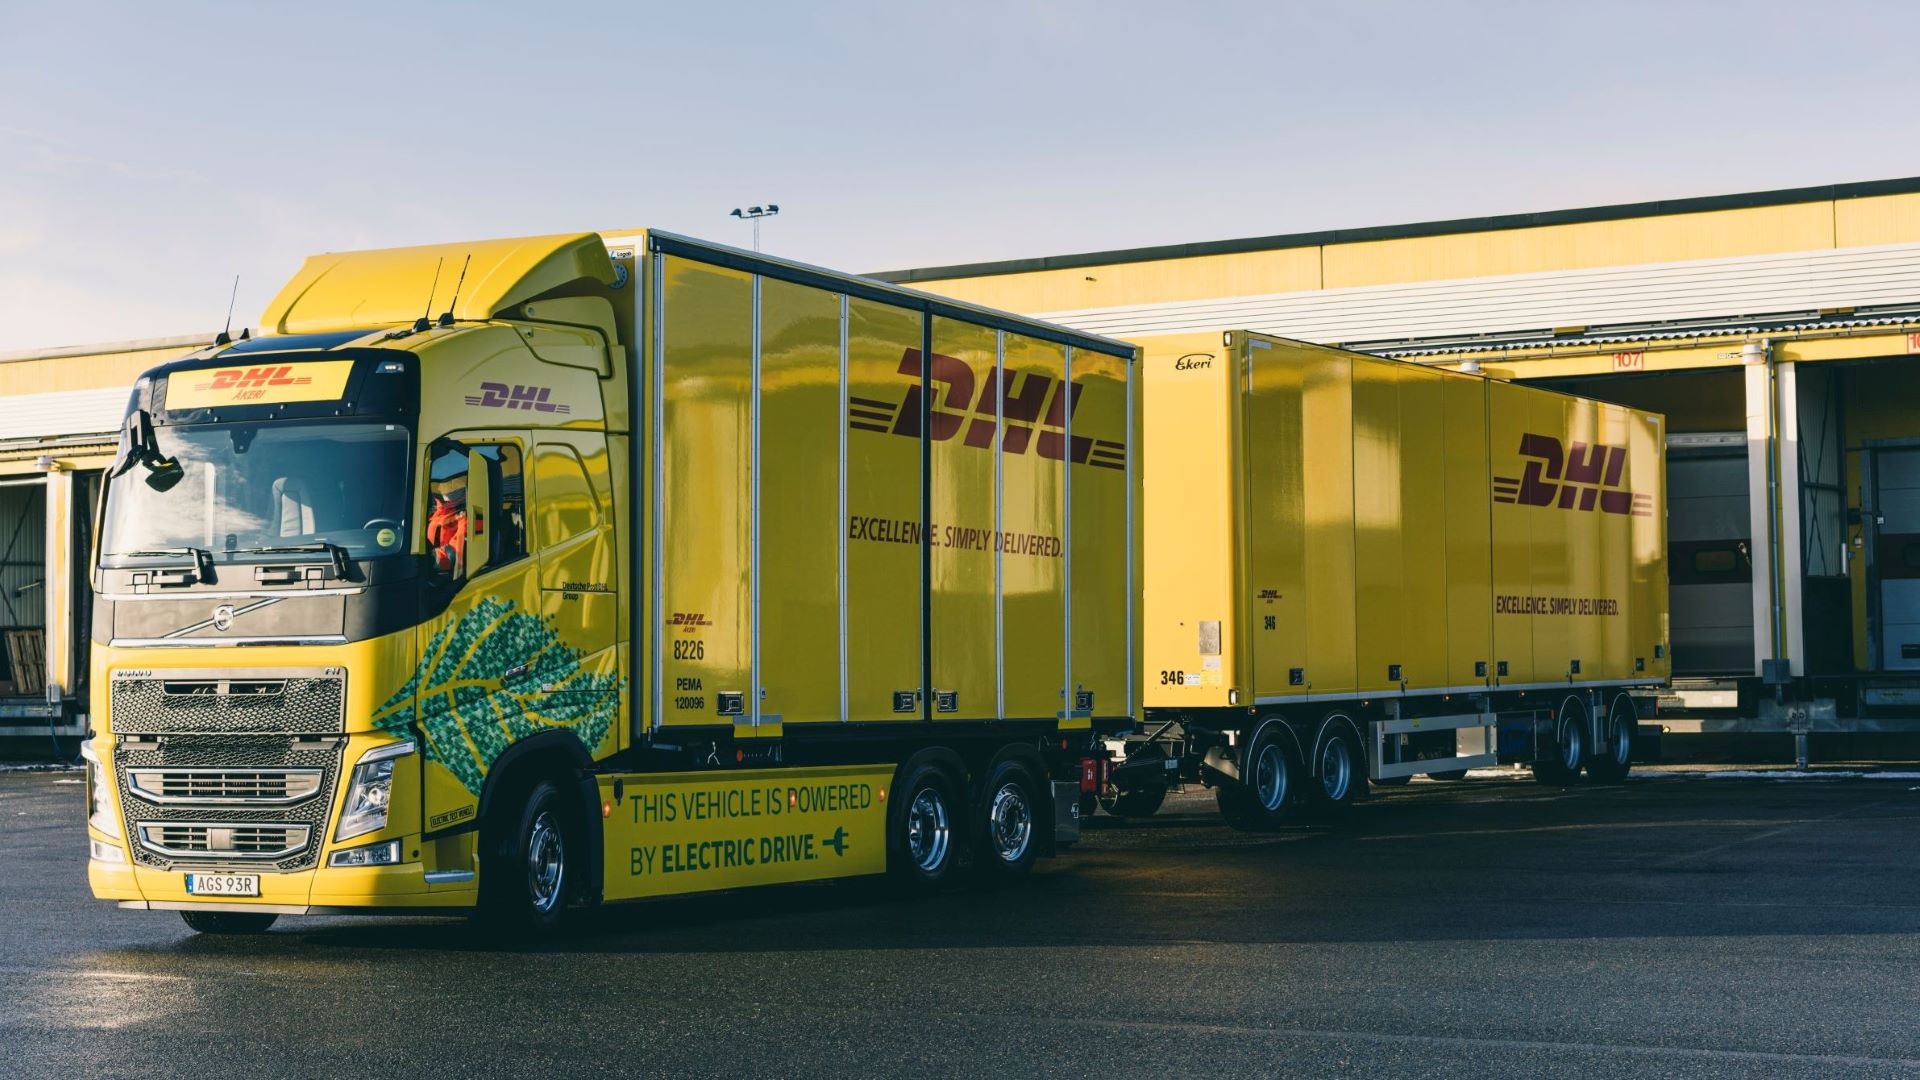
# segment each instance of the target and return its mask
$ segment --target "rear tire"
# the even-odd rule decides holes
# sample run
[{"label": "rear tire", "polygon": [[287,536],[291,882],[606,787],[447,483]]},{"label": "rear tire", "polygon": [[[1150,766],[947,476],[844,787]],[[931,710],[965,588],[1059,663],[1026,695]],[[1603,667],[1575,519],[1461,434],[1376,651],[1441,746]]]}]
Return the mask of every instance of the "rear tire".
[{"label": "rear tire", "polygon": [[264,933],[273,925],[278,918],[277,914],[252,912],[196,910],[182,910],[181,915],[186,925],[197,933],[221,935],[248,935]]},{"label": "rear tire", "polygon": [[889,873],[902,888],[917,892],[930,892],[945,886],[956,876],[963,809],[958,785],[947,771],[931,761],[908,766],[893,786],[888,814],[887,865]]},{"label": "rear tire", "polygon": [[557,785],[543,778],[529,788],[516,816],[482,849],[479,918],[485,926],[512,937],[539,938],[556,933],[566,921],[569,905],[576,893],[574,849],[578,847],[572,811]]},{"label": "rear tire", "polygon": [[1318,751],[1314,776],[1308,786],[1315,811],[1323,819],[1336,819],[1343,817],[1357,798],[1367,773],[1364,757],[1357,739],[1344,723],[1336,721],[1327,727]]},{"label": "rear tire", "polygon": [[1555,716],[1553,741],[1542,749],[1543,757],[1532,764],[1533,775],[1539,783],[1558,786],[1571,785],[1577,781],[1586,757],[1586,734],[1588,722],[1585,701],[1579,695],[1569,695],[1560,704]]},{"label": "rear tire", "polygon": [[1619,693],[1610,701],[1603,734],[1604,740],[1587,763],[1588,776],[1596,783],[1612,785],[1624,783],[1631,769],[1634,740],[1637,735],[1638,721],[1637,705],[1629,694]]},{"label": "rear tire", "polygon": [[1441,772],[1428,773],[1431,780],[1443,782],[1457,782],[1466,780],[1468,771],[1464,769]]},{"label": "rear tire", "polygon": [[1043,820],[1038,799],[1039,784],[1033,769],[1023,760],[1013,758],[1000,760],[988,772],[974,812],[975,863],[981,878],[996,882],[1009,881],[1027,875],[1037,858]]},{"label": "rear tire", "polygon": [[1230,826],[1245,831],[1272,831],[1292,822],[1297,800],[1294,781],[1302,774],[1292,749],[1291,733],[1284,724],[1276,720],[1263,725],[1256,734],[1242,763],[1240,781],[1221,785],[1217,797],[1219,808]]}]

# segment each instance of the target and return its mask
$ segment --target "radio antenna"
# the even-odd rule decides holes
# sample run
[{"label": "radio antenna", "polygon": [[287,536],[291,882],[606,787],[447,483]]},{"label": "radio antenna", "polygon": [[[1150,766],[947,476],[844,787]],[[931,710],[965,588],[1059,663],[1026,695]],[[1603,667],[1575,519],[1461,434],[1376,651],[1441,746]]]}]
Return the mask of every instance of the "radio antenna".
[{"label": "radio antenna", "polygon": [[214,342],[215,346],[223,346],[229,344],[232,340],[230,333],[232,315],[237,297],[237,287],[240,275],[236,274],[230,294],[230,301],[225,324],[222,331],[217,336]]},{"label": "radio antenna", "polygon": [[454,324],[454,309],[457,304],[458,297],[464,282],[464,278],[471,261],[471,255],[469,252],[463,263],[449,307],[437,322],[440,327],[448,327]]},{"label": "radio antenna", "polygon": [[430,321],[432,302],[437,289],[437,280],[444,261],[444,256],[436,262],[436,268],[423,314],[416,322],[413,327],[415,332],[423,332],[429,329],[431,325]]}]

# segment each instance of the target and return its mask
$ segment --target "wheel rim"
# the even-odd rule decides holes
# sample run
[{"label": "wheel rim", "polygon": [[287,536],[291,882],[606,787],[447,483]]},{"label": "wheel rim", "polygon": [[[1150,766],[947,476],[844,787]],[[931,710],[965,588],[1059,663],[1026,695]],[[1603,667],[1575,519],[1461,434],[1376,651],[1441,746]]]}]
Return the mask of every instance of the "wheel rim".
[{"label": "wheel rim", "polygon": [[907,822],[907,836],[910,857],[921,871],[930,872],[937,870],[945,861],[950,837],[947,809],[941,793],[931,788],[924,788],[916,796],[911,804]]},{"label": "wheel rim", "polygon": [[527,851],[527,863],[530,899],[535,910],[544,913],[553,910],[560,901],[565,877],[564,837],[557,819],[551,811],[542,811],[535,820],[529,839]]},{"label": "wheel rim", "polygon": [[1031,807],[1025,791],[1017,782],[1008,782],[1000,787],[992,800],[990,822],[996,853],[1004,862],[1013,863],[1019,861],[1025,854],[1030,846],[1033,824]]},{"label": "wheel rim", "polygon": [[1630,760],[1633,729],[1637,724],[1637,715],[1628,698],[1622,696],[1616,700],[1611,730],[1613,763],[1617,766],[1626,766]]},{"label": "wheel rim", "polygon": [[[1581,764],[1584,737],[1579,714],[1580,708],[1576,703],[1570,702],[1568,708],[1563,710],[1561,749],[1562,756],[1561,765],[1570,772],[1578,770]],[[1572,715],[1567,715],[1570,708]]]},{"label": "wheel rim", "polygon": [[1352,758],[1349,746],[1344,738],[1334,737],[1329,739],[1322,751],[1320,772],[1324,792],[1330,800],[1339,801],[1345,798],[1352,781]]},{"label": "wheel rim", "polygon": [[1270,743],[1261,749],[1255,759],[1255,793],[1260,806],[1268,812],[1276,812],[1284,805],[1287,794],[1289,779],[1285,754],[1279,746]]}]

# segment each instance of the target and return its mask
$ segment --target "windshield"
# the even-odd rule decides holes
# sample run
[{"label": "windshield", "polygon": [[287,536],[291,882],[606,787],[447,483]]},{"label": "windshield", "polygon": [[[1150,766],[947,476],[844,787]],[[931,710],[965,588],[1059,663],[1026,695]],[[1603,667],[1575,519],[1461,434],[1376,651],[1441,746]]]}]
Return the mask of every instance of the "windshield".
[{"label": "windshield", "polygon": [[155,427],[158,453],[177,459],[183,475],[163,491],[148,483],[150,469],[137,465],[109,482],[101,543],[102,559],[200,548],[216,560],[262,559],[261,548],[279,549],[338,545],[353,559],[395,553],[404,549],[410,480],[409,432],[397,425],[380,422],[278,422]]}]

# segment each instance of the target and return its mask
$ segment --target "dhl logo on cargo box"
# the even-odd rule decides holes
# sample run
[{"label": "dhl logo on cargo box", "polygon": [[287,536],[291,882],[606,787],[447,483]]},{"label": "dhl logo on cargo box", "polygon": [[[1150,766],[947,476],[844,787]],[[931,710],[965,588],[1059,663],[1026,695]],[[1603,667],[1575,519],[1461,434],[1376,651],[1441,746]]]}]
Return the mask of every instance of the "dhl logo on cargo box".
[{"label": "dhl logo on cargo box", "polygon": [[1628,453],[1625,447],[1573,442],[1569,452],[1555,436],[1532,433],[1523,433],[1517,453],[1529,459],[1520,478],[1496,476],[1492,479],[1494,502],[1583,511],[1599,510],[1604,513],[1645,517],[1652,516],[1652,495],[1631,492],[1621,484]]},{"label": "dhl logo on cargo box", "polygon": [[[990,450],[996,430],[1005,425],[1000,447],[1009,454],[1025,454],[1031,444],[1041,458],[1065,461],[1070,452],[1065,433],[1070,416],[1076,412],[1085,386],[1076,382],[1068,392],[1065,381],[1033,372],[1004,372],[1004,419],[996,416],[1003,394],[1001,369],[989,371],[983,381],[977,379],[971,366],[959,358],[934,353],[925,367],[925,376],[934,389],[934,399],[926,410],[928,439],[945,442],[965,432],[963,445]],[[849,428],[917,438],[921,435],[922,389],[914,384],[900,404],[849,396]],[[1072,462],[1113,469],[1126,468],[1126,443],[1073,434],[1070,451]],[[907,348],[896,372],[919,380],[923,373],[922,352]],[[1033,438],[1036,425],[1042,429],[1037,440]]]},{"label": "dhl logo on cargo box", "polygon": [[239,404],[265,404],[339,399],[354,365],[352,360],[326,361],[212,369],[207,371],[179,372],[169,378],[165,406],[170,410]]}]

